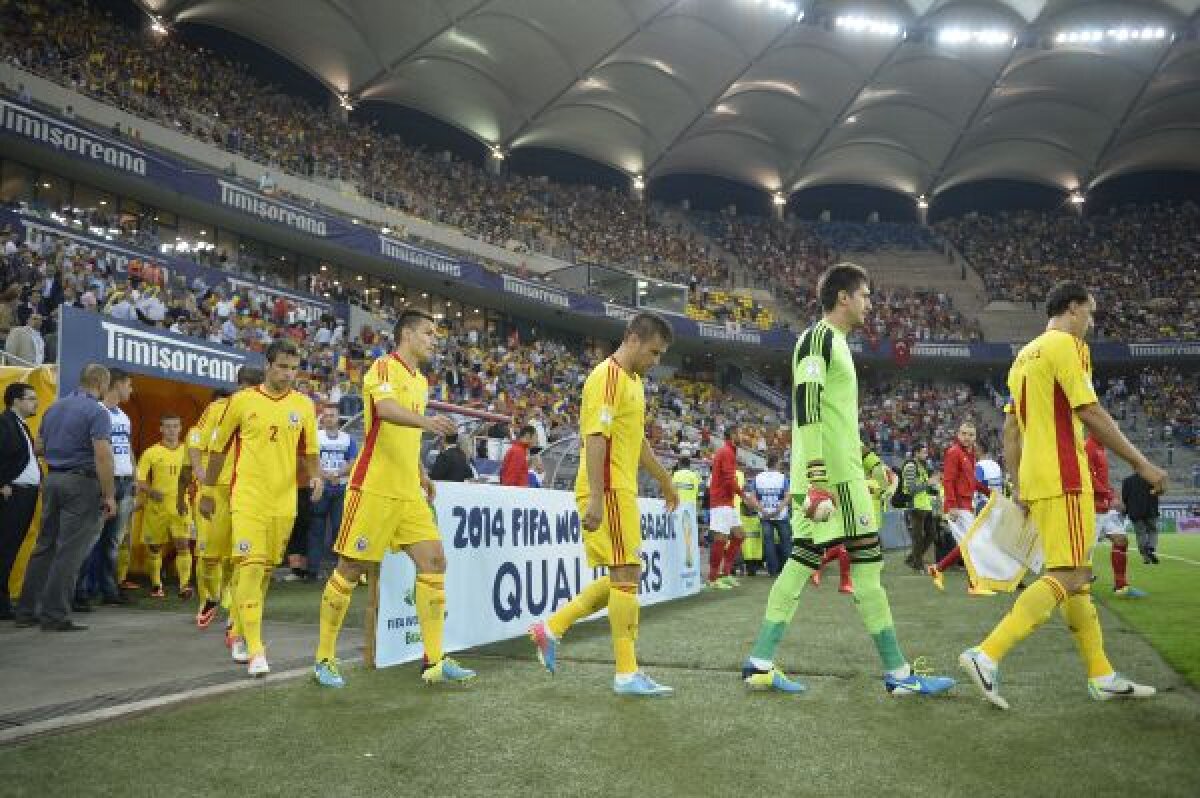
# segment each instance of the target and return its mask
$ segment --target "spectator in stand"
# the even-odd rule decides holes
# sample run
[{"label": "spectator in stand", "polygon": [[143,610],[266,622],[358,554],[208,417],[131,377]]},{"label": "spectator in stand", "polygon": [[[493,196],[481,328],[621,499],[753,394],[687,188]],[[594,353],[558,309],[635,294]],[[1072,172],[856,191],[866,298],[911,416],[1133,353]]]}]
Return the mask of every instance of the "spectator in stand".
[{"label": "spectator in stand", "polygon": [[337,406],[326,405],[321,412],[317,437],[320,466],[325,487],[318,501],[311,503],[306,554],[305,578],[309,581],[328,578],[323,572],[322,564],[331,552],[330,548],[333,535],[340,529],[346,485],[358,452],[358,445],[355,439],[341,429]]},{"label": "spectator in stand", "polygon": [[500,484],[504,486],[517,487],[529,487],[529,453],[536,440],[536,429],[531,425],[526,424],[520,430],[517,438],[512,442],[504,456],[500,472]]},{"label": "spectator in stand", "polygon": [[41,333],[42,317],[40,313],[25,308],[18,312],[18,325],[10,330],[5,341],[5,352],[15,359],[13,364],[28,367],[40,366],[45,362],[46,346]]}]

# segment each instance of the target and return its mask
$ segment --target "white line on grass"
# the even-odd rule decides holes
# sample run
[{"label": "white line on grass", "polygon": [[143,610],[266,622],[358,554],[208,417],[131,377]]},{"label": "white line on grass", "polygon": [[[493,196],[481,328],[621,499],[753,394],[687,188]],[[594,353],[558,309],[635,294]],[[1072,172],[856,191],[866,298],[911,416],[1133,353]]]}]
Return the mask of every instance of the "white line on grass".
[{"label": "white line on grass", "polygon": [[1193,565],[1200,566],[1200,561],[1190,559],[1174,555],[1162,553],[1156,553],[1158,557],[1188,563]]}]

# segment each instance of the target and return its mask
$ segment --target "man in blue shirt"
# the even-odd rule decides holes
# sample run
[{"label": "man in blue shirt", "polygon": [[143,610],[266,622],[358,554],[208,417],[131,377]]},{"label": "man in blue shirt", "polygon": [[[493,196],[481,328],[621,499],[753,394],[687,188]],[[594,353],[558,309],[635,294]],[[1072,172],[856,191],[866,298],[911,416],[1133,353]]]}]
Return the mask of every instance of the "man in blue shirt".
[{"label": "man in blue shirt", "polygon": [[776,454],[767,457],[767,468],[753,479],[753,490],[759,501],[762,527],[763,552],[769,575],[773,577],[778,575],[791,553],[792,533],[789,518],[790,493],[788,477],[778,470],[779,459]]},{"label": "man in blue shirt", "polygon": [[103,366],[91,363],[83,369],[78,390],[54,403],[46,412],[39,431],[49,472],[44,483],[41,529],[27,568],[22,592],[14,613],[17,626],[32,626],[40,622],[45,631],[74,631],[88,629],[70,620],[71,601],[80,566],[99,536],[103,521],[117,514],[110,415],[98,400],[107,392],[111,373]]}]

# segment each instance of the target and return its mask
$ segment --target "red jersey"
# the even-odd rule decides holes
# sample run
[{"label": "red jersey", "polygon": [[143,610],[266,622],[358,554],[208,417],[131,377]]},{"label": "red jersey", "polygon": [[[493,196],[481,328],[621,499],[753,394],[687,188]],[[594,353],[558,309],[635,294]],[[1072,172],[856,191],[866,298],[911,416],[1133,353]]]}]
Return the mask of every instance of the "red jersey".
[{"label": "red jersey", "polygon": [[948,511],[954,509],[973,511],[973,501],[974,493],[980,490],[976,479],[975,468],[976,457],[973,449],[967,450],[957,439],[945,452],[943,463],[944,510]]},{"label": "red jersey", "polygon": [[716,451],[713,458],[709,489],[709,507],[732,507],[734,495],[744,498],[742,488],[737,484],[737,475],[736,448],[728,441]]},{"label": "red jersey", "polygon": [[528,469],[529,471],[528,454],[529,447],[521,441],[514,441],[504,456],[500,473],[500,484],[504,486],[529,487]]},{"label": "red jersey", "polygon": [[1097,513],[1104,513],[1110,510],[1114,496],[1110,483],[1109,470],[1105,446],[1096,439],[1090,436],[1085,441],[1085,451],[1093,488],[1095,508]]}]

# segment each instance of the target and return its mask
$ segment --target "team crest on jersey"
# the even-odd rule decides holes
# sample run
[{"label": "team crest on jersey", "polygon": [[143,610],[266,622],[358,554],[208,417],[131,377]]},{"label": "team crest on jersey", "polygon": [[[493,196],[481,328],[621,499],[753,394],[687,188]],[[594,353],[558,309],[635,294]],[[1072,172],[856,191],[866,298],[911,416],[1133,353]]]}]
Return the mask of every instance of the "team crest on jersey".
[{"label": "team crest on jersey", "polygon": [[355,546],[356,551],[361,552],[365,552],[369,546],[369,542],[367,538],[361,536],[356,539]]},{"label": "team crest on jersey", "polygon": [[244,555],[249,553],[251,548],[251,543],[247,540],[239,540],[236,547],[239,553]]},{"label": "team crest on jersey", "polygon": [[608,406],[601,407],[600,416],[600,422],[603,424],[610,425],[613,421],[613,415],[612,408]]},{"label": "team crest on jersey", "polygon": [[860,526],[866,527],[870,525],[871,518],[865,514],[859,516],[858,521]]},{"label": "team crest on jersey", "polygon": [[820,367],[817,361],[809,361],[805,368],[807,376],[812,379],[816,379],[820,377]]},{"label": "team crest on jersey", "polygon": [[289,414],[289,422],[293,425],[298,425],[300,422],[300,415],[294,411]]},{"label": "team crest on jersey", "polygon": [[376,391],[383,393],[389,393],[393,392],[393,388],[390,382],[383,382],[378,385]]}]

